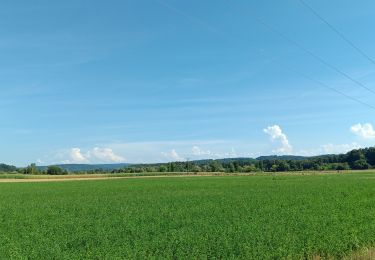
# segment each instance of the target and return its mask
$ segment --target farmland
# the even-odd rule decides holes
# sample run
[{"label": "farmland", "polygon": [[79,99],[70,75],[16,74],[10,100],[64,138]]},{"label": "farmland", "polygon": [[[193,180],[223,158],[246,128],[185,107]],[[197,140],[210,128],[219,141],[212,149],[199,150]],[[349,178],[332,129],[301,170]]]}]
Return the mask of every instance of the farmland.
[{"label": "farmland", "polygon": [[339,174],[299,175],[278,174],[274,175],[190,177],[182,178],[132,178],[89,181],[14,183],[0,183],[0,258],[29,258],[33,259],[48,258],[68,259],[87,258],[225,258],[260,259],[290,258],[294,259],[320,257],[342,258],[375,245],[375,171]]}]

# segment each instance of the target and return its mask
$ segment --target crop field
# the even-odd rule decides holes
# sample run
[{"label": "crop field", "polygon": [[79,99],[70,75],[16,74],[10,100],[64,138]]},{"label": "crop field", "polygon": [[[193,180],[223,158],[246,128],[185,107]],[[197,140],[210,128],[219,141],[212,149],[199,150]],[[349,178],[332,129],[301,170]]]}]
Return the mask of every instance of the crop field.
[{"label": "crop field", "polygon": [[302,175],[276,175],[189,177],[175,178],[171,177],[157,178],[112,179],[107,180],[58,182],[0,183],[0,259],[69,259],[92,258],[98,259],[135,258],[179,258],[204,258],[281,259],[345,258],[355,254],[366,248],[372,248],[375,244],[375,172],[370,172],[340,174]]}]

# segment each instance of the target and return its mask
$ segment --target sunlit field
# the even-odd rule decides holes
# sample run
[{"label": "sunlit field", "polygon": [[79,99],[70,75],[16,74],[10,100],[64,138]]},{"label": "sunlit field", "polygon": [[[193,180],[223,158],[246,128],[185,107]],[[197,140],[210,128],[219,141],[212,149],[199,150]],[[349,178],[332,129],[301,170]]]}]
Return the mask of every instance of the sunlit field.
[{"label": "sunlit field", "polygon": [[342,174],[295,175],[213,176],[209,177],[113,179],[108,180],[30,183],[0,183],[0,258],[63,259],[92,258],[222,258],[265,259],[286,258],[299,259],[318,257],[342,258],[375,245],[375,172],[358,172]]}]

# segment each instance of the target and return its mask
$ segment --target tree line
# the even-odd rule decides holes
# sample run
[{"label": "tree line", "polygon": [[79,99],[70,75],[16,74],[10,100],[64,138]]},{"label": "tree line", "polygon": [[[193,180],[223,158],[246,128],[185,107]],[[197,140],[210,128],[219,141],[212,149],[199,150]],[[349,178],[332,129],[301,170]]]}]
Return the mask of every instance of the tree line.
[{"label": "tree line", "polygon": [[[120,169],[112,170],[107,170],[99,169],[87,171],[75,172],[73,173],[86,173],[90,174],[97,173],[134,173],[157,172],[190,172],[194,173],[205,172],[222,172],[233,173],[237,172],[241,173],[256,172],[274,172],[297,171],[311,171],[334,170],[338,171],[345,170],[359,170],[375,168],[375,146],[368,148],[353,150],[345,154],[333,155],[326,155],[310,157],[292,156],[263,156],[256,159],[246,158],[236,158],[212,160],[204,160],[185,162],[176,162],[152,164],[142,164],[126,166]],[[68,171],[56,166],[49,166],[41,170],[34,163],[24,168],[19,168],[4,164],[0,164],[0,172],[8,173],[37,174],[59,175],[68,174]]]},{"label": "tree line", "polygon": [[345,154],[333,155],[326,155],[310,157],[292,156],[264,156],[257,159],[240,158],[196,161],[186,162],[174,162],[158,164],[146,164],[129,166],[118,170],[113,170],[112,173],[130,173],[153,172],[226,172],[230,173],[239,172],[258,172],[256,171],[271,172],[298,171],[310,171],[335,170],[339,171],[344,170],[359,170],[375,168],[375,147],[360,149],[353,150]]},{"label": "tree line", "polygon": [[37,165],[33,163],[23,168],[18,168],[14,166],[4,164],[0,164],[0,173],[18,173],[22,174],[39,175],[43,174],[50,175],[65,175],[69,173],[65,170],[60,167],[56,166],[49,166],[44,170],[42,170],[36,166]]}]

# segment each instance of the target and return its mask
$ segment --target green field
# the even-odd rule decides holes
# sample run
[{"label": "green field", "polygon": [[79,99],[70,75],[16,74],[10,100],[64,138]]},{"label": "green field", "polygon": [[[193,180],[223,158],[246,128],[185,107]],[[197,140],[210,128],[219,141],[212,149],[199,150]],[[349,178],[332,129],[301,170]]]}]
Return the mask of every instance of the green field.
[{"label": "green field", "polygon": [[91,258],[101,259],[130,258],[210,258],[277,259],[282,258],[301,259],[319,256],[341,258],[363,248],[369,248],[375,245],[375,172],[345,174],[309,175],[237,176],[125,179],[39,183],[0,183],[0,258],[29,259],[68,259]]}]

